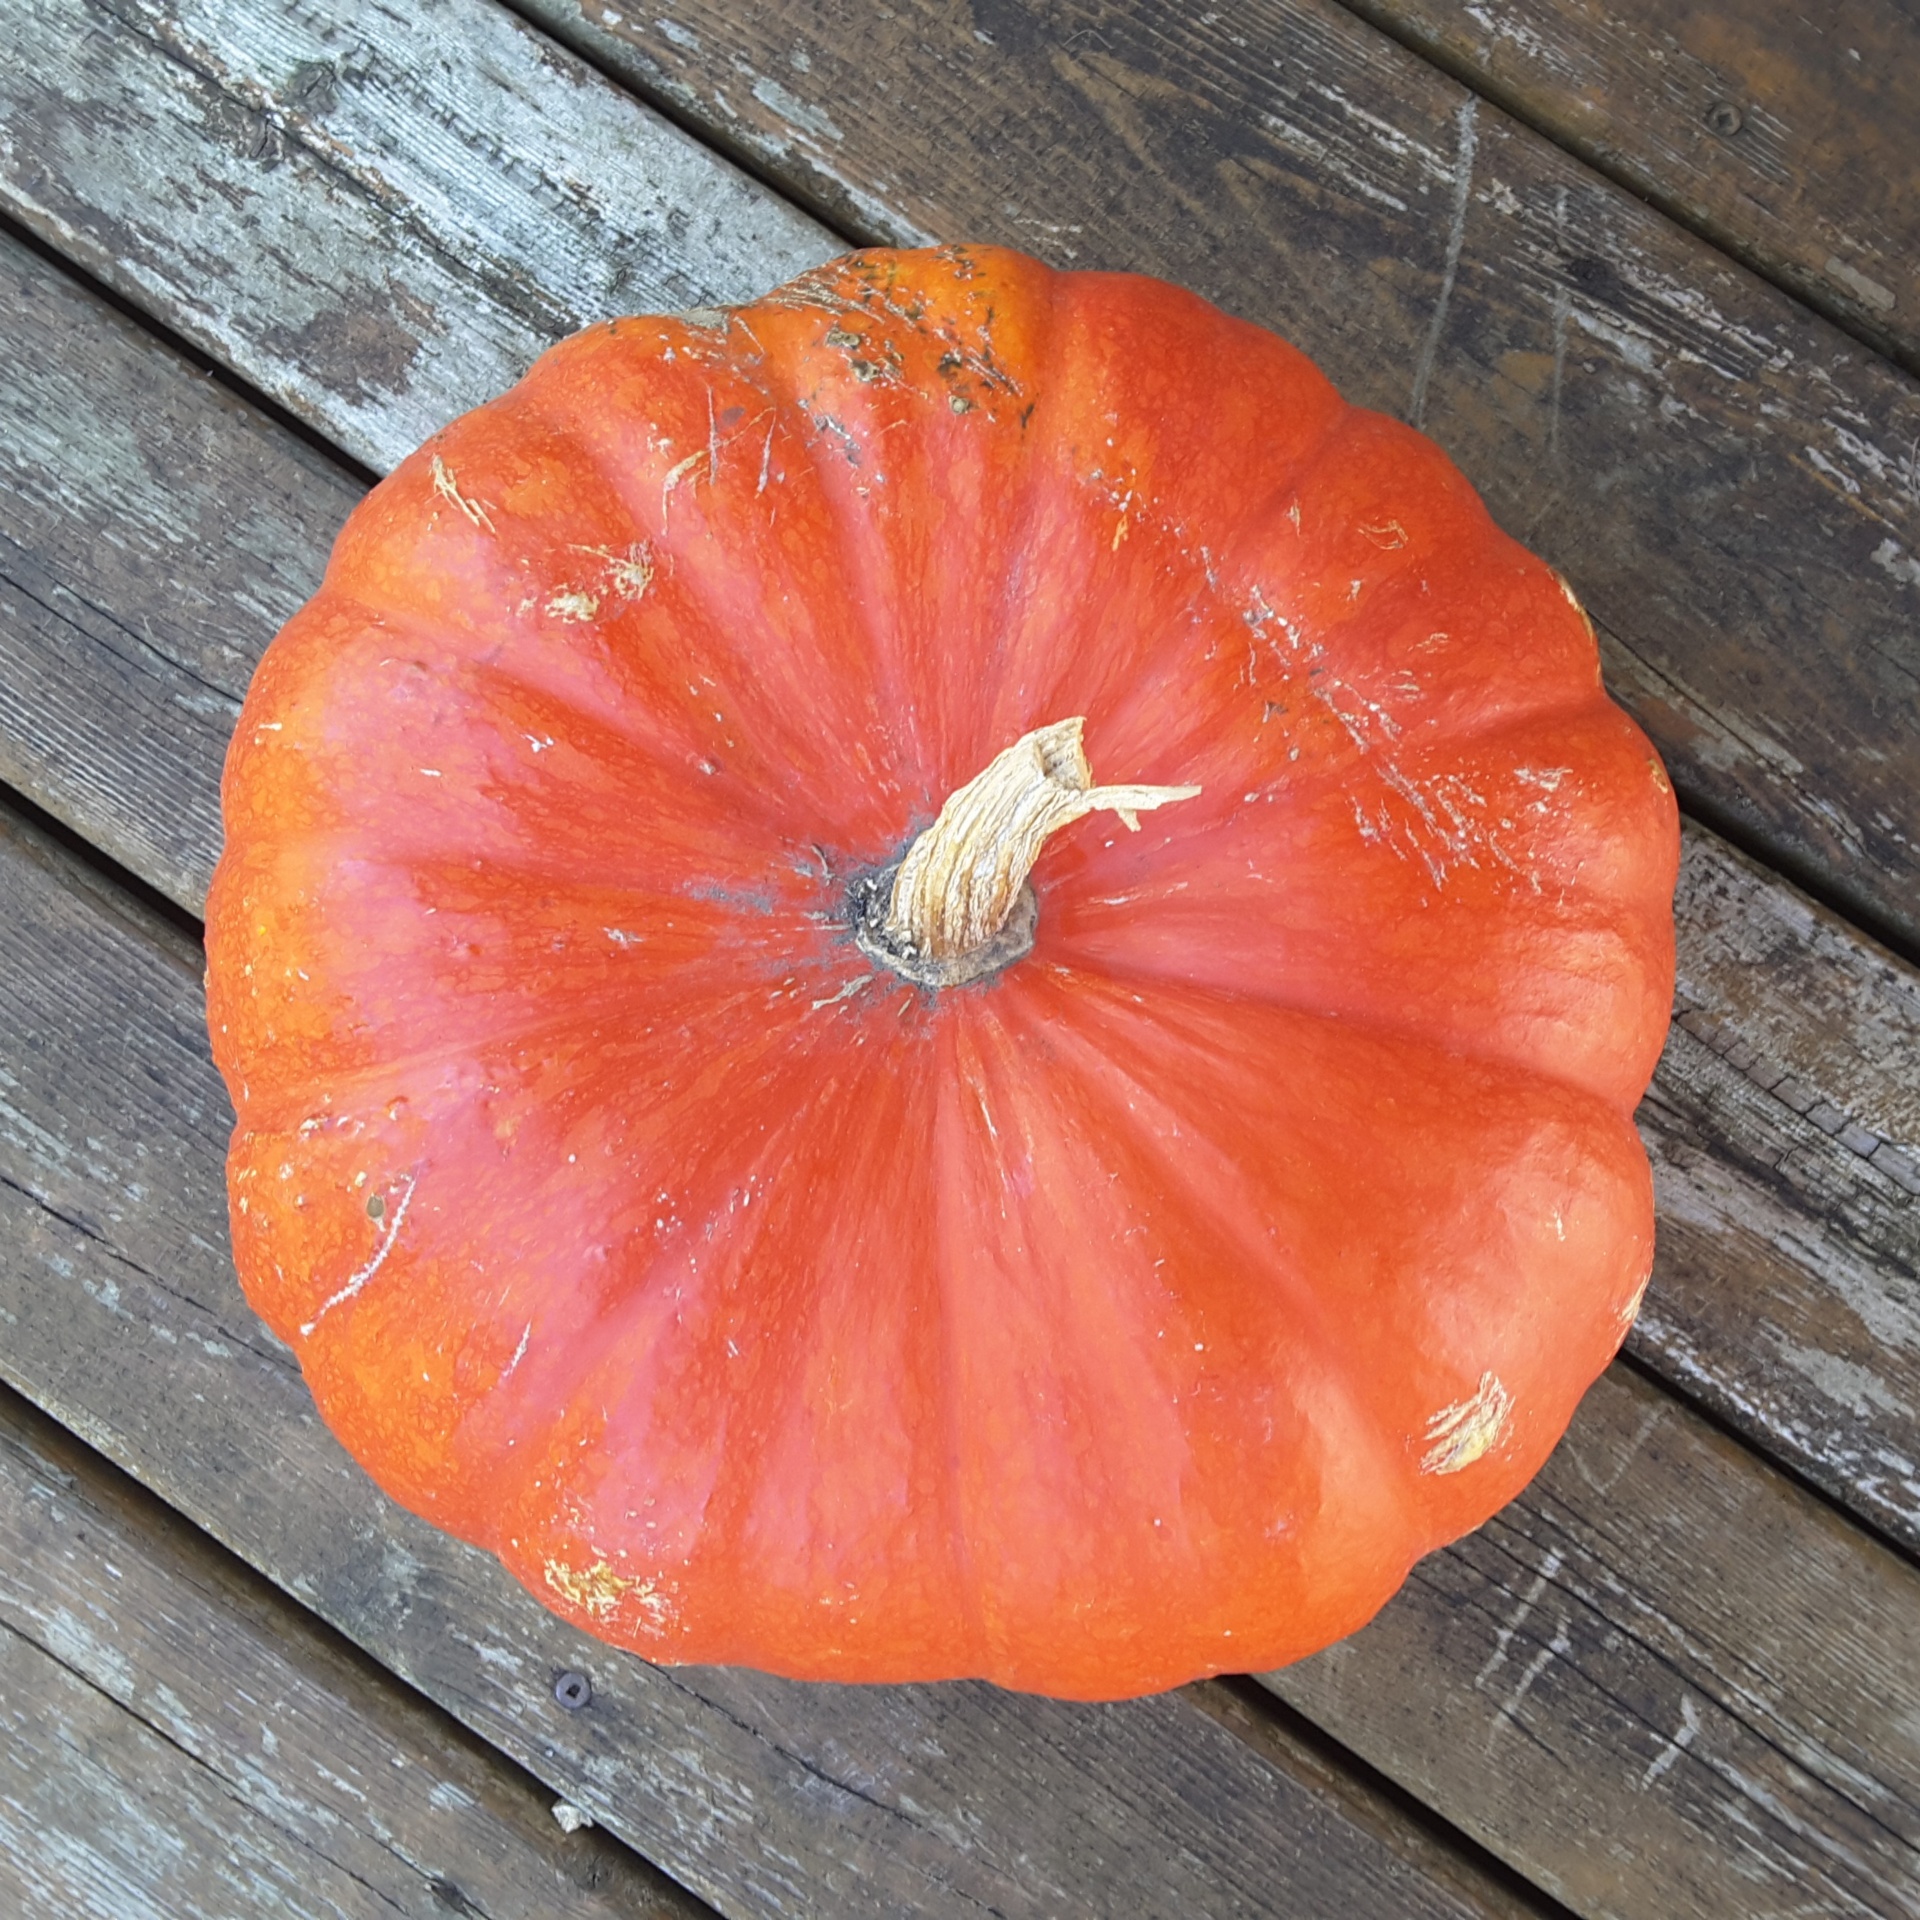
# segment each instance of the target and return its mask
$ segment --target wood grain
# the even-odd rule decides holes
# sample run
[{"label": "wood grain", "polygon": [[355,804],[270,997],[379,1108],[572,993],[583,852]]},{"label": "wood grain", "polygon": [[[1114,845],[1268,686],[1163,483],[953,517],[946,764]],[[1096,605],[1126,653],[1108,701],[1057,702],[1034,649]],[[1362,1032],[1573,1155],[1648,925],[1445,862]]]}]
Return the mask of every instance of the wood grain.
[{"label": "wood grain", "polygon": [[1353,400],[1413,419],[1457,459],[1506,527],[1565,571],[1596,619],[1611,686],[1654,736],[1689,807],[1862,919],[1920,952],[1920,385],[1893,366],[1328,0],[1248,0],[1232,9],[1115,7],[1092,0],[899,0],[882,10],[843,0],[740,9],[726,0],[681,0],[632,11],[616,0],[525,0],[525,8],[851,231],[896,243],[955,236],[1016,244],[1063,265],[1141,269],[1187,285],[1304,346]]},{"label": "wood grain", "polygon": [[1705,833],[1689,832],[1683,850],[1677,1019],[1638,1122],[1653,1161],[1659,1226],[1654,1280],[1630,1342],[1634,1353],[1912,1551],[1920,1547],[1920,1234],[1920,975]]},{"label": "wood grain", "polygon": [[[1879,1526],[1920,1548],[1920,1326],[1912,1293],[1920,1252],[1920,977],[1701,830],[1689,828],[1679,903],[1682,1017],[1641,1118],[1660,1184],[1661,1234],[1655,1281],[1635,1351]],[[318,579],[329,537],[360,489],[294,438],[200,377],[41,260],[0,239],[0,322],[24,349],[0,390],[0,776],[195,913],[218,845],[217,775],[235,705],[262,647]]]},{"label": "wood grain", "polygon": [[641,112],[579,62],[486,0],[416,0],[403,9],[326,0],[283,0],[268,6],[201,0],[11,0],[0,102],[0,201],[57,246],[365,461],[384,470],[453,416],[504,389],[554,340],[609,312],[676,310],[749,297],[840,249],[812,223],[658,118]]},{"label": "wood grain", "polygon": [[[226,1249],[223,1159],[231,1115],[205,1049],[198,949],[28,832],[0,835],[0,1219],[0,1376],[493,1745],[731,1915],[1258,1914],[1501,1915],[1523,1908],[1355,1783],[1333,1793],[1310,1766],[1282,1767],[1183,1693],[1114,1707],[1079,1707],[968,1687],[812,1688],[714,1668],[661,1670],[588,1639],[549,1614],[488,1559],[386,1502],[321,1425],[293,1360],[245,1308]],[[571,1713],[553,1695],[559,1672],[588,1675],[591,1703]]]},{"label": "wood grain", "polygon": [[[1558,1846],[1562,1840],[1549,1833],[1545,1840],[1534,1830],[1530,1830],[1523,1820],[1519,1820],[1519,1839],[1512,1844],[1523,1849],[1534,1849],[1535,1854],[1539,1856],[1528,1870],[1535,1870],[1550,1880],[1558,1873],[1561,1878],[1561,1884],[1576,1885],[1580,1880],[1580,1873],[1592,1871],[1592,1860],[1577,1854],[1572,1855],[1571,1860],[1553,1855],[1540,1855],[1540,1849],[1548,1842]],[[1429,407],[1442,392],[1442,369],[1444,369],[1444,362],[1440,356],[1440,352],[1436,347],[1436,354],[1428,366],[1427,383],[1421,392],[1427,399]],[[1718,1893],[1725,1896],[1731,1888],[1738,1892],[1738,1875],[1735,1868],[1741,1863],[1736,1860],[1736,1866],[1725,1866],[1723,1861],[1718,1864],[1713,1864],[1713,1860],[1709,1860],[1709,1866],[1702,1869],[1709,1873],[1709,1881],[1713,1872],[1720,1872],[1724,1866],[1724,1873],[1718,1885]],[[1619,1745],[1626,1745],[1628,1751],[1632,1751],[1632,1740],[1639,1737],[1635,1729],[1643,1730],[1655,1722],[1660,1715],[1652,1715],[1641,1719],[1622,1723],[1624,1730],[1615,1743],[1615,1747]],[[1501,1778],[1505,1778],[1507,1785],[1503,1790],[1507,1796],[1507,1801],[1518,1801],[1524,1797],[1524,1768],[1519,1769],[1519,1780],[1521,1780],[1521,1786],[1515,1786],[1515,1769],[1509,1766]],[[1417,1746],[1417,1741],[1413,1740],[1413,1734],[1406,1728],[1393,1728],[1389,1725],[1386,1734],[1380,1734],[1379,1738],[1386,1741],[1390,1735],[1388,1745],[1392,1745],[1392,1741],[1402,1741],[1408,1754],[1413,1752]],[[1700,1041],[1723,1066],[1733,1061],[1742,1043],[1737,1037],[1723,1050],[1716,1050],[1706,1041]],[[1849,1901],[1859,1901],[1859,1895],[1849,1890],[1849,1882],[1835,1882],[1833,1873],[1828,1871],[1828,1880],[1823,1883],[1835,1891],[1831,1895],[1838,1901],[1843,1898]],[[1870,1881],[1877,1874],[1883,1878],[1893,1873],[1893,1869],[1885,1864],[1885,1860],[1873,1855],[1866,1855],[1866,1867],[1864,1871]],[[1457,282],[1463,261],[1471,261],[1473,257],[1467,248],[1467,238],[1471,238],[1471,227],[1462,227],[1461,250],[1455,259],[1455,282]],[[1853,1845],[1853,1841],[1847,1837],[1847,1830],[1845,1830],[1845,1820],[1850,1817],[1844,1807],[1832,1807],[1832,1809],[1826,1809],[1826,1814],[1830,1814],[1837,1823],[1837,1832],[1841,1832],[1841,1838],[1848,1845]],[[1812,1228],[1815,1232],[1812,1236],[1812,1244],[1814,1244],[1814,1256],[1812,1256],[1812,1266],[1817,1267],[1821,1257],[1818,1251],[1818,1232],[1822,1227],[1822,1220],[1816,1209],[1812,1214]],[[1444,1803],[1444,1795],[1454,1790],[1446,1778],[1442,1778],[1436,1787],[1431,1781],[1422,1789],[1439,1796],[1435,1803]],[[1650,1788],[1657,1789],[1661,1788],[1661,1784],[1676,1774],[1680,1768],[1678,1761],[1674,1761],[1664,1772],[1657,1772]],[[1688,1828],[1684,1814],[1684,1808],[1681,1814],[1675,1814],[1674,1819],[1679,1824],[1672,1824],[1662,1831],[1671,1834],[1679,1834],[1683,1837],[1688,1837]],[[1812,1108],[1808,1108],[1807,1113],[1797,1117],[1803,1121],[1807,1121],[1807,1125],[1820,1134],[1820,1139],[1825,1140],[1830,1147],[1837,1139],[1837,1135],[1830,1135],[1821,1132],[1812,1121]],[[1811,1802],[1807,1801],[1787,1801],[1788,1809],[1795,1814],[1795,1818],[1805,1818],[1804,1812],[1795,1812],[1796,1807],[1805,1807],[1805,1805],[1825,1805],[1818,1800],[1818,1793],[1814,1792],[1814,1798]],[[1331,1716],[1337,1708],[1344,1713],[1358,1713],[1351,1700],[1347,1702],[1345,1707],[1338,1707],[1338,1702],[1322,1709]],[[1523,1584],[1517,1584],[1513,1590],[1513,1603],[1519,1603],[1519,1597],[1524,1597],[1524,1593],[1530,1584],[1530,1578]],[[1805,1788],[1797,1778],[1788,1782],[1796,1796],[1813,1790]],[[1661,1759],[1661,1753],[1665,1753],[1665,1749],[1658,1749],[1644,1764],[1650,1768]],[[1871,1165],[1875,1163],[1871,1160],[1867,1160],[1852,1148],[1844,1148],[1848,1152],[1852,1152],[1854,1160],[1862,1160],[1862,1164]],[[1813,793],[1822,793],[1823,789],[1818,782],[1809,776],[1809,790]],[[1744,1811],[1752,1818],[1751,1809],[1746,1809],[1736,1793],[1732,1799],[1732,1804]],[[1542,1692],[1542,1682],[1536,1678],[1536,1683],[1528,1695],[1528,1701],[1534,1697],[1534,1693]],[[1895,1877],[1885,1881],[1885,1883],[1897,1887],[1905,1887],[1905,1882],[1901,1882],[1895,1873]],[[1760,1782],[1762,1790],[1772,1794],[1777,1790],[1764,1779]],[[1898,1139],[1893,1135],[1885,1135],[1885,1143],[1889,1152],[1893,1152],[1893,1140]],[[1419,370],[1419,359],[1414,357],[1406,364],[1412,366],[1416,377]],[[1789,1533],[1781,1538],[1786,1538],[1789,1548],[1795,1544],[1795,1538],[1789,1529]],[[1645,1884],[1640,1886],[1640,1895],[1647,1897],[1653,1897]],[[1551,1650],[1551,1639],[1543,1650],[1548,1652],[1550,1666],[1552,1657],[1557,1657]],[[1722,1827],[1719,1834],[1723,1842],[1730,1833],[1730,1829]],[[1771,1847],[1777,1843],[1771,1833],[1766,1838],[1766,1846]],[[1817,1772],[1808,1775],[1818,1785],[1823,1778]],[[1361,1715],[1354,1722],[1354,1726],[1365,1726],[1365,1716]],[[1614,1751],[1604,1739],[1596,1742],[1608,1751]],[[1859,1684],[1859,1675],[1856,1671],[1848,1684]],[[1620,1798],[1619,1805],[1630,1807],[1635,1804]],[[1895,1200],[1887,1195],[1887,1203],[1890,1208],[1895,1205]],[[1874,1156],[1878,1156],[1882,1150],[1877,1143],[1874,1147]],[[1640,1864],[1640,1870],[1647,1870],[1647,1863],[1644,1859]],[[1791,1245],[1791,1235],[1781,1235],[1787,1243]],[[1427,1713],[1427,1707],[1417,1707],[1416,1711],[1420,1713]],[[1742,1085],[1757,1085],[1754,1080],[1748,1079]],[[1550,1691],[1542,1694],[1542,1699],[1548,1699],[1552,1696]],[[1684,1725],[1684,1712],[1681,1721],[1676,1723],[1676,1729]],[[1442,259],[1442,280],[1446,280],[1446,273],[1444,273],[1444,259]],[[1609,1568],[1609,1578],[1617,1578],[1617,1574]],[[1775,1106],[1786,1106],[1785,1100],[1778,1100]],[[1795,1870],[1801,1870],[1801,1862],[1795,1862]],[[1407,1766],[1407,1772],[1414,1772],[1410,1762]],[[1824,1749],[1817,1749],[1813,1747],[1808,1751],[1824,1751]],[[1390,1766],[1390,1770],[1401,1770],[1396,1766]],[[1438,330],[1434,330],[1434,335],[1438,341]],[[1883,1018],[1878,1013],[1871,1018]],[[1666,1907],[1658,1907],[1664,1912],[1669,1909]],[[797,98],[790,91],[789,98]],[[1379,1691],[1379,1677],[1375,1685]],[[1700,1885],[1696,1880],[1689,1885]],[[1748,1910],[1744,1906],[1735,1910]],[[1361,1707],[1365,1707],[1365,1701],[1360,1702]],[[1746,1861],[1747,1866],[1751,1866],[1751,1860]],[[1736,1766],[1738,1766],[1738,1755],[1736,1755]],[[1538,1572],[1531,1577],[1538,1578]],[[1869,1904],[1867,1910],[1874,1910]],[[1874,751],[1884,751],[1884,749],[1874,749]],[[1801,1144],[1811,1144],[1811,1142],[1801,1142]],[[1844,1906],[1838,1910],[1848,1910]],[[1817,1053],[1819,1048],[1812,1048]],[[796,67],[794,71],[802,71]],[[1469,213],[1471,213],[1471,205],[1469,205]],[[1457,294],[1457,286],[1455,286],[1455,294]],[[1692,1125],[1692,1121],[1688,1121],[1688,1125]],[[94,1256],[86,1256],[86,1258],[94,1258]],[[1542,1672],[1546,1672],[1546,1668],[1542,1668]],[[1766,1088],[1760,1090],[1766,1093]],[[1861,737],[1866,737],[1863,732]],[[1712,1016],[1707,1016],[1710,1021]],[[1693,1841],[1688,1841],[1691,1846]],[[1734,1223],[1738,1224],[1738,1218]],[[1495,1636],[1498,1638],[1498,1631]],[[1398,1679],[1395,1684],[1398,1686]],[[1680,1749],[1681,1752],[1687,1749]],[[1728,1876],[1735,1876],[1729,1879]],[[1714,1908],[1707,1908],[1708,1911]],[[1893,1908],[1894,1911],[1900,1908]]]},{"label": "wood grain", "polygon": [[[1488,1839],[1576,1911],[1608,1920],[1740,1915],[1742,1920],[1920,1913],[1920,1714],[1920,1618],[1914,1569],[1763,1469],[1647,1383],[1617,1368],[1589,1395],[1564,1443],[1523,1497],[1466,1542],[1421,1564],[1411,1585],[1360,1635],[1266,1683],[1466,1828]],[[1406,1674],[1446,1674],[1453,1684],[1410,1692]]]},{"label": "wood grain", "polygon": [[220,841],[219,771],[239,703],[266,640],[317,587],[334,534],[364,490],[357,480],[193,369],[7,236],[0,234],[0,333],[14,348],[0,375],[0,776],[178,901],[198,910]]},{"label": "wood grain", "polygon": [[1920,21],[1903,0],[1831,0],[1817,8],[1706,4],[1701,0],[1512,0],[1463,8],[1435,0],[1342,0],[1344,4],[1754,267],[1920,373]]},{"label": "wood grain", "polygon": [[[656,1670],[583,1640],[512,1587],[494,1564],[403,1515],[377,1496],[321,1427],[290,1360],[247,1314],[224,1254],[221,1148],[226,1113],[201,1040],[197,952],[18,832],[0,847],[0,883],[23,911],[0,929],[0,1032],[31,1037],[5,1055],[0,1094],[0,1367],[26,1393],[505,1750],[728,1911],[952,1911],[977,1898],[1007,1911],[1454,1912],[1469,1890],[1409,1868],[1409,1855],[1233,1741],[1184,1694],[1118,1708],[1074,1708],[967,1687],[808,1689],[737,1672]],[[1875,1911],[1869,1882],[1920,1900],[1910,1840],[1920,1802],[1920,1573],[1709,1430],[1678,1401],[1616,1376],[1583,1409],[1548,1478],[1484,1535],[1430,1561],[1395,1615],[1414,1619],[1382,1655],[1300,1683],[1303,1706],[1539,1883],[1588,1895],[1605,1860],[1624,1909],[1673,1916],[1746,1911],[1750,1849],[1843,1912]],[[1578,1532],[1579,1578],[1614,1611],[1577,1650],[1547,1641],[1528,1695],[1594,1805],[1629,1810],[1649,1837],[1637,1852],[1541,1800],[1535,1744],[1488,1737],[1499,1694],[1471,1684],[1551,1552],[1570,1564]],[[1725,1703],[1695,1770],[1655,1765],[1682,1709],[1672,1683],[1685,1642],[1687,1685]],[[563,1666],[592,1673],[593,1719],[557,1714],[546,1681]],[[1427,1763],[1429,1726],[1482,1742],[1451,1769]],[[1756,1548],[1751,1560],[1698,1536],[1724,1526]],[[1448,1627],[1471,1603],[1484,1628]]]},{"label": "wood grain", "polygon": [[582,1920],[692,1920],[709,1911],[597,1830],[563,1832],[552,1816],[553,1796],[380,1672],[14,1396],[0,1391],[0,1872],[0,1908],[16,1920],[73,1920],[77,1915],[307,1916],[580,1916]]}]

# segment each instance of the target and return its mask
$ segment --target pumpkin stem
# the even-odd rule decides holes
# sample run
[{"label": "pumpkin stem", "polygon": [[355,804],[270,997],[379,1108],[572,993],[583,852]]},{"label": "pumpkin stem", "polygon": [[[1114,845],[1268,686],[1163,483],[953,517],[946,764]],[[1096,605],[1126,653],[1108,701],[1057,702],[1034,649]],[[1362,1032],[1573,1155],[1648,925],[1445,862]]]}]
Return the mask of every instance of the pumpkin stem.
[{"label": "pumpkin stem", "polygon": [[[1032,730],[998,755],[984,771],[949,796],[934,824],[917,838],[894,873],[884,919],[863,942],[900,971],[927,984],[954,984],[995,969],[1030,947],[1033,910],[1027,876],[1049,835],[1094,810],[1113,811],[1132,830],[1138,830],[1137,813],[1198,795],[1198,786],[1095,785],[1083,745],[1084,715]],[[1002,952],[1010,932],[1019,940],[1013,952]]]}]

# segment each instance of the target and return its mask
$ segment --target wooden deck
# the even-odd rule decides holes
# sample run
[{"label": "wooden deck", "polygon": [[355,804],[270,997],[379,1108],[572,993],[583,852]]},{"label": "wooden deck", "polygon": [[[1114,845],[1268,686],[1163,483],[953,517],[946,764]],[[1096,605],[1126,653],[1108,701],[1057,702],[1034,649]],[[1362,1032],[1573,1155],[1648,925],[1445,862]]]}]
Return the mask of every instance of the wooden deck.
[{"label": "wooden deck", "polygon": [[[1920,1906],[1920,18],[1901,0],[1710,7],[1695,0],[1247,0],[1218,9],[1006,0],[660,0],[641,17],[601,0],[8,0],[0,41],[0,1358],[0,1915],[659,1915],[1916,1916]],[[1367,1631],[1301,1667],[1114,1707],[1075,1707],[967,1687],[816,1689],[735,1671],[657,1669],[578,1636],[478,1555],[392,1507],[319,1425],[292,1359],[244,1307],[225,1247],[225,1097],[206,1053],[197,918],[217,850],[220,759],[253,661],[316,583],[334,531],[372,478],[567,332],[605,314],[740,300],[853,243],[965,237],[1174,278],[1303,345],[1355,399],[1414,420],[1449,448],[1507,526],[1566,572],[1595,616],[1610,684],[1659,742],[1686,810],[1676,1027],[1640,1118],[1660,1192],[1660,1254],[1643,1318],[1536,1485],[1482,1531],[1430,1560]]]}]

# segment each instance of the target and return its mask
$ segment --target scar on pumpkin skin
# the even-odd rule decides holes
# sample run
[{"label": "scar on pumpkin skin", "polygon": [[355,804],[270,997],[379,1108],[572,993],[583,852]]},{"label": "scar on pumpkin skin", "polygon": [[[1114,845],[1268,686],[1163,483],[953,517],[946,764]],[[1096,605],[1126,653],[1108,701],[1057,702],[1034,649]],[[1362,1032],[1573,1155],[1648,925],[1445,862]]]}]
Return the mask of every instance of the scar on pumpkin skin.
[{"label": "scar on pumpkin skin", "polygon": [[542,1572],[549,1587],[595,1619],[604,1620],[623,1602],[631,1600],[654,1631],[663,1633],[674,1618],[674,1606],[652,1577],[643,1580],[621,1575],[603,1558],[581,1572],[559,1559],[547,1559]]},{"label": "scar on pumpkin skin", "polygon": [[1426,1437],[1430,1444],[1421,1464],[1423,1473],[1457,1473],[1486,1454],[1499,1439],[1512,1409],[1512,1397],[1494,1373],[1484,1372],[1473,1394],[1433,1415],[1427,1423]]},{"label": "scar on pumpkin skin", "polygon": [[415,1190],[416,1180],[412,1173],[402,1177],[402,1193],[372,1258],[347,1280],[338,1291],[321,1304],[311,1320],[300,1326],[302,1337],[310,1337],[319,1323],[333,1308],[357,1295],[376,1275],[388,1256],[398,1236]]},{"label": "scar on pumpkin skin", "polygon": [[655,565],[651,551],[643,541],[629,545],[624,554],[604,546],[577,546],[573,549],[608,562],[608,583],[621,599],[632,601],[642,598],[655,578]]},{"label": "scar on pumpkin skin", "polygon": [[599,612],[600,600],[598,595],[582,589],[566,589],[555,594],[546,604],[545,610],[550,617],[574,623],[586,623],[594,619]]},{"label": "scar on pumpkin skin", "polygon": [[1623,1329],[1630,1330],[1637,1319],[1651,1280],[1651,1269],[1641,1280],[1631,1297],[1620,1311],[1620,1323]]},{"label": "scar on pumpkin skin", "polygon": [[682,459],[667,473],[663,481],[661,500],[661,515],[663,529],[666,525],[669,498],[684,476],[701,462],[709,459],[709,450],[703,447]]},{"label": "scar on pumpkin skin", "polygon": [[485,503],[469,499],[460,492],[454,474],[439,455],[435,455],[430,462],[435,491],[449,501],[473,524],[491,534],[498,533]]}]

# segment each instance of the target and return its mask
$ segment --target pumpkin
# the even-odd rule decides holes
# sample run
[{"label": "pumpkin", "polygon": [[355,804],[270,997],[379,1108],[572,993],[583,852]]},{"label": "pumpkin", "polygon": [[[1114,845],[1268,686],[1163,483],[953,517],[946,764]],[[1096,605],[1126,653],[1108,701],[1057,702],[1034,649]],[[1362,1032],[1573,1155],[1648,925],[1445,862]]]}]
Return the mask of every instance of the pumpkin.
[{"label": "pumpkin", "polygon": [[371,492],[251,685],[225,772],[226,843],[207,918],[212,1037],[238,1113],[230,1164],[235,1256],[248,1298],[295,1352],[327,1423],[397,1501],[500,1558],[548,1607],[646,1657],[846,1681],[976,1677],[1066,1697],[1116,1697],[1295,1660],[1363,1624],[1423,1554],[1482,1522],[1533,1475],[1633,1318],[1652,1260],[1650,1174],[1629,1117],[1661,1046],[1671,995],[1676,808],[1648,741],[1602,691],[1592,631],[1563,581],[1500,531],[1447,458],[1407,426],[1346,404],[1297,350],[1169,285],[963,247],[854,253],[739,309],[616,320],[561,343],[506,396],[453,423]]}]

